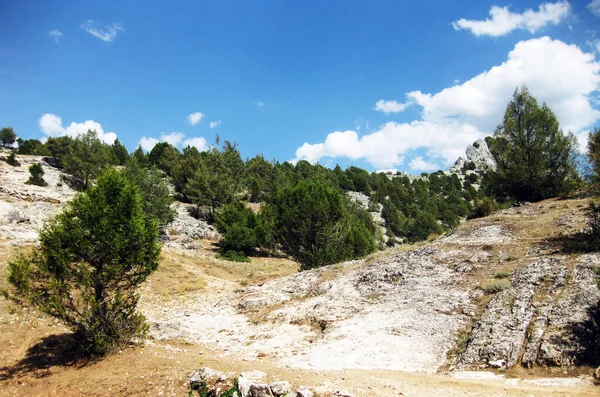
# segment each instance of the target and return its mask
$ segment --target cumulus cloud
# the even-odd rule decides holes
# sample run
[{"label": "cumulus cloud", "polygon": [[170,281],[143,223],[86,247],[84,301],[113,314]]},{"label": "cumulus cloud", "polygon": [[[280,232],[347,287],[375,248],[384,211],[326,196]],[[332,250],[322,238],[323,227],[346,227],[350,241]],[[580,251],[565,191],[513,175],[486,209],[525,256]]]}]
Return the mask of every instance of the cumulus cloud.
[{"label": "cumulus cloud", "polygon": [[421,160],[413,159],[415,165],[437,164],[447,166],[463,154],[466,146],[478,139],[492,134],[496,126],[501,123],[507,105],[516,87],[525,84],[540,102],[545,101],[556,114],[564,131],[571,131],[584,138],[586,129],[600,119],[600,111],[592,106],[593,98],[600,88],[600,62],[596,61],[593,54],[586,53],[576,46],[545,37],[518,42],[505,62],[462,83],[432,94],[414,91],[407,94],[409,100],[421,107],[421,118],[409,123],[388,122],[375,131],[360,137],[356,131],[338,131],[330,133],[322,143],[305,143],[296,150],[296,160],[305,160],[316,162],[323,158],[345,157],[352,160],[365,159],[375,168],[389,168],[401,165],[405,156],[418,149],[426,150]]},{"label": "cumulus cloud", "polygon": [[53,29],[47,34],[54,39],[57,44],[63,36],[63,33],[57,29]]},{"label": "cumulus cloud", "polygon": [[210,130],[211,129],[213,129],[217,127],[222,124],[221,120],[216,120],[218,121],[213,121],[209,123]]},{"label": "cumulus cloud", "polygon": [[169,134],[161,133],[160,137],[160,141],[166,142],[176,147],[180,145],[182,142],[184,138],[184,134],[181,132],[173,132]]},{"label": "cumulus cloud", "polygon": [[432,171],[440,169],[440,168],[437,164],[430,162],[425,161],[421,156],[417,156],[419,157],[414,158],[410,161],[409,165],[412,170],[419,171]]},{"label": "cumulus cloud", "polygon": [[138,143],[144,151],[148,152],[152,150],[154,146],[160,142],[166,142],[177,148],[180,148],[190,146],[196,147],[200,151],[205,151],[208,147],[206,140],[202,137],[194,137],[186,139],[184,134],[181,132],[172,132],[168,134],[162,132],[159,139],[152,137],[142,137]]},{"label": "cumulus cloud", "polygon": [[194,138],[187,139],[183,142],[185,147],[189,146],[194,147],[200,151],[205,151],[208,147],[206,140],[202,137],[196,137]]},{"label": "cumulus cloud", "polygon": [[374,109],[382,112],[386,114],[403,112],[411,104],[410,102],[404,103],[400,103],[394,100],[388,101],[384,100],[377,101]]},{"label": "cumulus cloud", "polygon": [[80,28],[95,37],[103,41],[108,42],[112,42],[117,36],[120,32],[124,32],[124,28],[119,24],[115,23],[111,25],[103,25],[92,20],[88,20],[80,25]]},{"label": "cumulus cloud", "polygon": [[509,33],[517,29],[525,29],[533,33],[541,29],[550,24],[556,25],[566,18],[569,14],[571,9],[570,4],[566,1],[559,1],[555,3],[544,3],[540,5],[538,11],[529,9],[521,14],[511,12],[508,7],[504,7],[492,6],[489,12],[491,18],[484,20],[473,20],[461,19],[452,23],[455,30],[469,30],[476,36],[486,35],[495,36],[501,36]]},{"label": "cumulus cloud", "polygon": [[118,136],[113,132],[104,132],[101,124],[92,120],[87,120],[81,123],[72,122],[69,126],[65,127],[62,124],[62,118],[54,114],[46,113],[39,120],[38,124],[41,131],[49,137],[68,136],[75,138],[85,133],[89,130],[94,130],[100,140],[108,144],[112,144]]},{"label": "cumulus cloud", "polygon": [[188,115],[188,120],[191,125],[196,125],[204,118],[204,114],[200,112],[196,112]]},{"label": "cumulus cloud", "polygon": [[256,107],[260,109],[261,108],[265,106],[265,103],[261,101],[256,101],[255,104]]},{"label": "cumulus cloud", "polygon": [[600,16],[600,0],[592,0],[587,6],[587,7],[590,11],[591,12],[597,16]]},{"label": "cumulus cloud", "polygon": [[160,142],[159,140],[151,137],[142,137],[138,143],[139,147],[140,145],[144,151],[148,152],[152,150],[156,144]]}]

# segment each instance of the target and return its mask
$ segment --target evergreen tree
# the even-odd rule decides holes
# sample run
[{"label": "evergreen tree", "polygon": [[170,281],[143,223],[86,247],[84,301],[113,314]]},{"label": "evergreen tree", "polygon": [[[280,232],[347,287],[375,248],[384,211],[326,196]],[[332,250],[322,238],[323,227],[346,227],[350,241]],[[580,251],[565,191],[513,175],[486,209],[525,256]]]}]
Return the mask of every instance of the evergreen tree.
[{"label": "evergreen tree", "polygon": [[111,150],[113,155],[116,159],[118,165],[125,165],[129,160],[129,155],[125,146],[120,142],[118,138],[115,140],[111,146]]},{"label": "evergreen tree", "polygon": [[11,127],[5,127],[1,129],[0,130],[0,141],[3,147],[7,148],[11,148],[15,142],[17,138],[16,133],[15,133],[13,128]]},{"label": "evergreen tree", "polygon": [[25,183],[30,184],[31,184],[39,186],[47,186],[47,182],[43,179],[44,171],[42,165],[39,163],[33,163],[29,168],[30,176],[27,182]]},{"label": "evergreen tree", "polygon": [[116,159],[113,155],[110,146],[101,142],[94,131],[89,131],[73,140],[69,144],[67,153],[62,156],[61,161],[66,173],[70,174],[73,177],[66,180],[74,189],[82,191],[87,189],[90,185],[91,181],[98,177],[108,166],[116,163]]},{"label": "evergreen tree", "polygon": [[567,193],[573,186],[578,177],[575,169],[574,156],[576,141],[572,134],[565,136],[560,128],[557,118],[546,104],[540,106],[525,86],[515,90],[513,98],[507,107],[502,125],[497,128],[491,148],[497,163],[497,170],[492,175],[492,190],[498,197],[507,196],[518,200],[535,201]]},{"label": "evergreen tree", "polygon": [[140,197],[136,189],[117,171],[110,170],[98,178],[97,185],[76,196],[64,211],[46,224],[40,235],[40,247],[27,256],[10,263],[8,280],[12,287],[8,295],[20,303],[28,303],[58,319],[73,331],[83,349],[91,355],[102,355],[121,347],[133,339],[144,334],[147,329],[143,316],[135,310],[138,299],[135,290],[157,267],[160,249],[156,242],[157,232],[156,225],[145,216]]},{"label": "evergreen tree", "polygon": [[263,214],[266,219],[265,224],[270,226],[275,241],[281,244],[281,249],[300,262],[303,269],[317,267],[368,254],[376,248],[372,228],[361,224],[362,219],[357,216],[351,215],[344,197],[338,190],[321,181],[306,180],[299,182],[295,187],[289,186],[277,192],[268,198]]},{"label": "evergreen tree", "polygon": [[37,155],[44,156],[49,154],[44,144],[39,141],[40,140],[32,139],[22,140],[18,139],[19,143],[18,154],[29,155]]}]

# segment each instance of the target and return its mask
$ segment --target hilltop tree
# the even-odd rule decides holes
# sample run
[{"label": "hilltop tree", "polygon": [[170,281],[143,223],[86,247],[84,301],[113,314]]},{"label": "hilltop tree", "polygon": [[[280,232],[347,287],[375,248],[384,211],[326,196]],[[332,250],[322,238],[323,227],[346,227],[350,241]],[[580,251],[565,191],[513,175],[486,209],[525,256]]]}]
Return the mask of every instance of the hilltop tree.
[{"label": "hilltop tree", "polygon": [[596,127],[593,132],[590,132],[588,140],[587,153],[590,168],[588,177],[593,187],[594,192],[597,193],[600,191],[600,128]]},{"label": "hilltop tree", "polygon": [[3,147],[7,148],[11,148],[12,146],[15,142],[17,138],[16,133],[15,133],[13,128],[11,127],[5,127],[1,129],[0,130],[0,141]]},{"label": "hilltop tree", "polygon": [[106,168],[112,164],[116,164],[117,160],[113,155],[110,146],[103,143],[97,136],[95,131],[89,131],[73,140],[68,145],[66,153],[62,155],[61,162],[66,172],[74,177],[66,181],[74,188],[81,191],[86,190],[90,185],[91,181],[98,177]]},{"label": "hilltop tree", "polygon": [[491,148],[497,163],[497,170],[492,175],[492,192],[498,196],[505,196],[518,200],[535,201],[557,196],[568,192],[577,178],[573,154],[576,147],[576,141],[572,134],[564,135],[560,127],[556,116],[546,104],[539,106],[536,99],[532,96],[527,88],[524,86],[515,90],[513,98],[507,107],[503,122],[495,132]]},{"label": "hilltop tree", "polygon": [[40,247],[27,256],[19,258],[9,264],[8,280],[12,287],[7,293],[14,300],[23,304],[29,304],[61,321],[73,331],[80,347],[87,353],[93,355],[103,355],[123,346],[134,338],[143,335],[147,329],[143,316],[135,310],[138,299],[135,289],[157,268],[160,249],[156,241],[158,233],[155,223],[145,216],[141,200],[136,188],[115,170],[109,170],[97,179],[97,185],[89,188],[86,192],[75,197],[65,210],[46,224],[40,234]]}]

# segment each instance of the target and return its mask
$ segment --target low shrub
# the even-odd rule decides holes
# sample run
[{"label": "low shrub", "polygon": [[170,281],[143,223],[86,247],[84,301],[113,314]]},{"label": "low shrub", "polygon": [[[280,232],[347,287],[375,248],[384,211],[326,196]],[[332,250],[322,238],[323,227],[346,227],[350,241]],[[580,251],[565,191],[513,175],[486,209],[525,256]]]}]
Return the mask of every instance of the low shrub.
[{"label": "low shrub", "polygon": [[21,165],[19,161],[16,159],[16,155],[15,151],[12,151],[5,161],[10,165],[13,166],[19,166]]},{"label": "low shrub", "polygon": [[506,271],[500,271],[495,273],[494,278],[500,279],[504,279],[509,277],[510,276],[510,272]]},{"label": "low shrub", "polygon": [[39,163],[33,163],[29,168],[30,176],[26,183],[27,184],[35,185],[40,186],[48,186],[47,182],[43,179],[44,171],[41,164]]},{"label": "low shrub", "polygon": [[217,259],[221,259],[230,261],[239,262],[251,262],[250,258],[245,255],[243,251],[239,251],[230,250],[223,252],[219,252],[216,256]]},{"label": "low shrub", "polygon": [[511,287],[511,283],[508,280],[502,279],[498,280],[487,280],[486,282],[482,283],[480,287],[485,293],[490,294],[497,293],[502,291]]}]

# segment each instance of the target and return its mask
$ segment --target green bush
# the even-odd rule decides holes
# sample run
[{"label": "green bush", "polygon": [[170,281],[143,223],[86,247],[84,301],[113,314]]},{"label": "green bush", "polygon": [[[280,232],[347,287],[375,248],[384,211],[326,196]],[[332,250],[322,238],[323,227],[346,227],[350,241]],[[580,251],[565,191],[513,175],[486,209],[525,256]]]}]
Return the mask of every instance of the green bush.
[{"label": "green bush", "polygon": [[259,245],[257,234],[257,229],[259,226],[259,219],[250,208],[248,208],[241,202],[226,205],[216,216],[216,224],[217,230],[222,234],[221,247],[221,252],[234,251],[240,251],[247,255],[255,248]]},{"label": "green bush", "polygon": [[239,251],[229,250],[228,251],[220,252],[216,255],[216,258],[230,261],[239,262],[251,262],[251,258],[247,257],[243,251]]},{"label": "green bush", "polygon": [[490,215],[499,209],[498,203],[494,200],[488,197],[485,197],[481,199],[476,198],[474,201],[474,206],[472,214],[469,218],[478,218],[488,216]]},{"label": "green bush", "polygon": [[48,186],[47,182],[43,179],[44,171],[41,164],[39,163],[33,163],[29,168],[30,176],[26,183],[29,184],[40,186]]},{"label": "green bush", "polygon": [[[374,234],[374,227],[368,215],[355,207],[352,207],[340,191],[325,182],[314,180],[304,180],[293,186],[285,187],[269,197],[263,211],[265,222],[271,231],[273,240],[279,243],[283,251],[301,263],[302,270],[322,266],[368,254],[376,249]],[[369,219],[369,224],[365,224],[365,219]]]},{"label": "green bush", "polygon": [[10,165],[13,166],[19,166],[21,165],[19,161],[16,159],[16,155],[15,151],[12,151],[5,161]]},{"label": "green bush", "polygon": [[40,247],[27,256],[22,256],[9,264],[8,281],[11,286],[7,293],[10,298],[22,304],[29,304],[61,321],[74,332],[79,347],[88,355],[103,355],[123,346],[134,339],[143,336],[147,330],[143,315],[135,311],[138,300],[136,288],[157,268],[160,248],[157,242],[158,232],[154,222],[145,217],[140,197],[136,189],[118,172],[110,170],[98,178],[97,185],[89,188],[85,193],[77,195],[64,211],[46,224],[40,234]]}]

